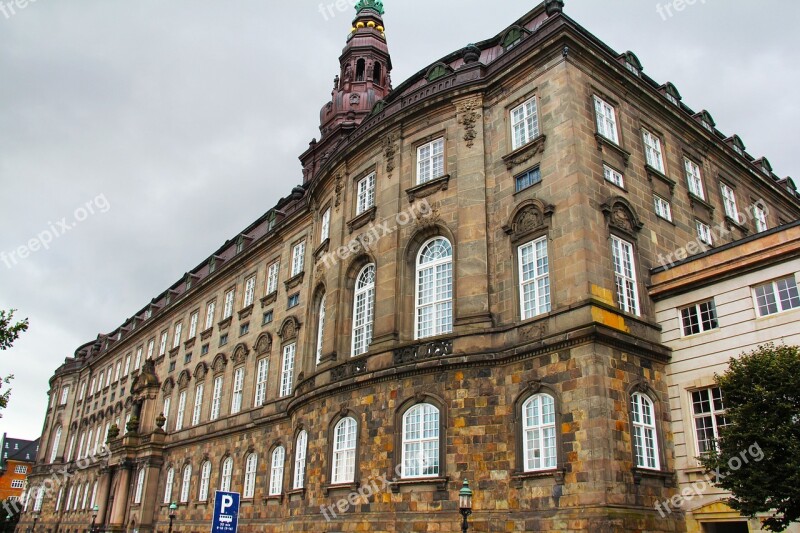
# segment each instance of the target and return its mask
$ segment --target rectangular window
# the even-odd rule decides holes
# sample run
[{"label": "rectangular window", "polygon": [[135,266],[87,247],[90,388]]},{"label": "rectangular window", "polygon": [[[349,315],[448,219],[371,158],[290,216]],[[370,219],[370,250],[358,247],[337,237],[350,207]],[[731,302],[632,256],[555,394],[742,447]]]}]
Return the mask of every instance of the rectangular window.
[{"label": "rectangular window", "polygon": [[190,320],[189,339],[195,339],[197,332],[197,328],[199,317],[199,312],[195,311],[197,312],[192,313]]},{"label": "rectangular window", "polygon": [[168,397],[164,399],[163,410],[163,414],[166,420],[170,419],[169,418],[169,413],[171,405],[171,399],[172,398]]},{"label": "rectangular window", "polygon": [[444,138],[440,138],[420,146],[417,150],[417,180],[418,184],[422,184],[445,175],[444,167]]},{"label": "rectangular window", "polygon": [[[135,363],[134,370],[137,370],[141,368],[143,352],[143,347],[140,346],[137,350]],[[154,343],[151,339],[149,346],[147,347],[152,351],[151,349],[154,345]]]},{"label": "rectangular window", "polygon": [[271,310],[263,314],[262,325],[266,325],[271,323],[273,320],[273,311]]},{"label": "rectangular window", "polygon": [[290,309],[295,307],[299,305],[300,299],[300,295],[301,294],[297,293],[288,297],[288,304],[287,308]]},{"label": "rectangular window", "polygon": [[106,372],[106,381],[105,386],[108,387],[110,386],[113,371],[111,367],[109,367]]},{"label": "rectangular window", "polygon": [[171,361],[169,364],[168,372],[172,372],[175,371],[176,367],[176,363],[175,361]]},{"label": "rectangular window", "polygon": [[181,342],[182,328],[182,322],[180,322],[175,325],[173,341],[173,344],[172,348],[178,348]]},{"label": "rectangular window", "polygon": [[727,425],[721,390],[717,386],[692,392],[692,408],[696,435],[697,451],[700,455],[704,455],[717,449],[717,443],[720,436],[720,430]]},{"label": "rectangular window", "polygon": [[547,237],[542,238],[519,247],[519,268],[521,311],[522,321],[547,312],[551,311],[548,250],[547,249]]},{"label": "rectangular window", "polygon": [[699,166],[693,161],[687,158],[684,159],[688,186],[690,192],[699,198],[705,200],[704,188],[703,188],[701,172]]},{"label": "rectangular window", "polygon": [[27,466],[23,465],[19,465],[15,466],[15,474],[27,474]]},{"label": "rectangular window", "polygon": [[224,320],[232,316],[233,312],[234,303],[235,297],[235,289],[230,289],[232,290],[227,291],[225,295],[223,315],[223,320]]},{"label": "rectangular window", "polygon": [[791,310],[800,307],[800,297],[794,275],[755,287],[755,293],[759,316],[767,316]]},{"label": "rectangular window", "polygon": [[624,188],[624,179],[622,173],[621,173],[607,165],[604,164],[604,177],[606,181],[608,181],[621,188]]},{"label": "rectangular window", "polygon": [[273,293],[277,291],[279,278],[279,273],[280,263],[276,262],[269,266],[267,279],[266,294],[268,295]]},{"label": "rectangular window", "polygon": [[214,381],[214,385],[213,392],[210,419],[212,421],[216,420],[220,415],[221,404],[223,384],[223,376],[218,376]]},{"label": "rectangular window", "polygon": [[298,275],[304,271],[305,251],[305,241],[301,241],[301,242],[295,245],[293,249],[292,256],[292,267],[291,276],[293,277]]},{"label": "rectangular window", "polygon": [[515,177],[515,186],[516,192],[518,192],[541,182],[541,176],[540,167],[535,168],[527,171]]},{"label": "rectangular window", "polygon": [[246,280],[245,285],[245,293],[244,298],[243,307],[246,308],[254,304],[255,291],[256,277],[252,276]]},{"label": "rectangular window", "polygon": [[11,481],[11,488],[14,489],[22,489],[24,486],[24,480],[15,479]]},{"label": "rectangular window", "polygon": [[665,169],[663,161],[663,157],[660,139],[648,131],[643,129],[643,137],[647,164],[651,167],[664,174]]},{"label": "rectangular window", "polygon": [[511,110],[512,134],[512,150],[515,150],[527,144],[539,136],[539,129],[538,114],[536,98],[534,97]]},{"label": "rectangular window", "polygon": [[234,375],[231,410],[231,414],[236,414],[241,411],[242,406],[242,402],[244,379],[244,368],[237,368]]},{"label": "rectangular window", "polygon": [[616,237],[612,235],[612,250],[615,272],[615,280],[618,303],[621,310],[632,314],[639,315],[639,304],[635,261],[634,260],[634,253],[632,244]]},{"label": "rectangular window", "polygon": [[69,387],[63,387],[61,392],[61,396],[59,405],[63,406],[67,404],[68,397],[69,393]]},{"label": "rectangular window", "polygon": [[296,344],[292,343],[284,347],[283,354],[281,377],[280,396],[283,397],[291,395],[293,388],[293,382],[294,364],[296,349]]},{"label": "rectangular window", "polygon": [[[86,383],[84,380],[82,383],[81,381],[79,392],[78,401],[82,401],[84,399],[86,391]],[[130,360],[130,356],[129,355],[127,359],[128,364]]]},{"label": "rectangular window", "polygon": [[617,124],[614,107],[595,95],[594,99],[597,125],[597,130],[599,134],[618,145],[619,143]]},{"label": "rectangular window", "polygon": [[767,216],[766,209],[759,205],[755,205],[753,210],[755,222],[756,231],[760,233],[768,230],[769,228],[767,221]]},{"label": "rectangular window", "polygon": [[219,346],[221,347],[227,345],[228,343],[229,337],[227,333],[220,336]]},{"label": "rectangular window", "polygon": [[269,359],[265,358],[258,361],[257,370],[255,394],[254,405],[256,407],[264,406],[266,399],[267,384],[269,364]]},{"label": "rectangular window", "polygon": [[250,329],[249,322],[248,323],[242,324],[240,327],[240,336],[243,336],[249,333],[249,327]]},{"label": "rectangular window", "polygon": [[718,328],[718,323],[715,305],[713,300],[704,302],[687,307],[681,310],[681,315],[683,331],[684,336],[693,335]]},{"label": "rectangular window", "polygon": [[324,242],[325,240],[329,239],[330,233],[331,208],[327,208],[323,215],[321,220],[320,239],[320,243]]},{"label": "rectangular window", "polygon": [[166,349],[168,336],[168,330],[164,330],[161,335],[159,346],[159,356],[163,355],[166,353]]},{"label": "rectangular window", "polygon": [[201,346],[201,356],[207,355],[209,352],[210,345],[207,343]]},{"label": "rectangular window", "polygon": [[738,214],[738,209],[734,191],[731,187],[724,183],[721,183],[721,189],[726,216],[738,223],[740,222]]},{"label": "rectangular window", "polygon": [[361,179],[357,185],[357,206],[356,215],[360,215],[374,206],[375,200],[375,173],[371,173],[371,174]]},{"label": "rectangular window", "polygon": [[702,242],[710,246],[713,245],[713,238],[710,226],[696,219],[696,226],[698,239]]},{"label": "rectangular window", "polygon": [[669,221],[672,221],[671,205],[667,200],[658,195],[654,195],[654,204],[655,214],[659,217]]},{"label": "rectangular window", "polygon": [[180,392],[179,399],[177,414],[176,413],[175,431],[179,431],[182,430],[183,425],[186,406],[187,393],[185,390]]},{"label": "rectangular window", "polygon": [[119,361],[116,363],[115,372],[115,376],[114,381],[117,382],[120,380],[122,369],[122,363],[123,362]]},{"label": "rectangular window", "polygon": [[207,305],[205,325],[204,330],[207,330],[213,327],[214,322],[215,318],[215,301],[210,301]]},{"label": "rectangular window", "polygon": [[195,394],[193,411],[192,420],[192,425],[195,426],[199,424],[201,417],[202,405],[204,390],[204,384],[199,384],[196,388]]}]

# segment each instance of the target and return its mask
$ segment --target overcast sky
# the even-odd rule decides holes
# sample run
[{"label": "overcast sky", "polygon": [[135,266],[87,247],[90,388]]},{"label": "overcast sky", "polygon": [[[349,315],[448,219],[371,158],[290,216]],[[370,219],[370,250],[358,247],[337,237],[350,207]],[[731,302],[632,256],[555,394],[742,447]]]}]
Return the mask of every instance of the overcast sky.
[{"label": "overcast sky", "polygon": [[[268,209],[302,179],[297,157],[318,134],[319,109],[328,100],[354,10],[321,14],[319,0],[170,0],[38,0],[12,14],[9,0],[0,0],[0,252],[10,253],[52,226],[60,234],[63,217],[76,226],[24,259],[0,256],[0,308],[16,308],[32,325],[12,350],[0,355],[0,374],[15,373],[10,407],[4,411],[0,431],[19,438],[36,438],[42,429],[48,383],[54,369],[80,345],[117,326]],[[753,156],[767,155],[779,176],[797,175],[800,68],[797,58],[800,3],[792,0],[703,0],[663,18],[651,0],[567,0],[566,13],[618,51],[634,50],[653,79],[675,82],[689,107],[710,110],[723,133],[739,133]],[[537,4],[528,0],[387,0],[385,20],[394,69],[395,85],[447,53],[497,34]]]}]

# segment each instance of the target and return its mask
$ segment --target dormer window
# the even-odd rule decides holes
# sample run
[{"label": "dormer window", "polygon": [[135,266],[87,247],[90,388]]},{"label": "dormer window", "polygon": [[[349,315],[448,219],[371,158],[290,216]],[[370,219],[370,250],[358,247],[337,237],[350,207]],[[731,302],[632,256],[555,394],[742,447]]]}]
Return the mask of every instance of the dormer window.
[{"label": "dormer window", "polygon": [[357,61],[356,74],[356,81],[361,82],[365,81],[366,63],[365,59],[362,58]]},{"label": "dormer window", "polygon": [[636,76],[640,77],[642,70],[642,66],[636,55],[629,51],[619,57],[624,61],[625,68]]},{"label": "dormer window", "polygon": [[209,272],[210,274],[215,272],[216,268],[216,257],[212,257],[209,261]]},{"label": "dormer window", "polygon": [[145,320],[150,319],[152,315],[152,310],[148,308],[145,312],[144,317]]},{"label": "dormer window", "polygon": [[668,82],[660,88],[664,95],[666,99],[674,105],[679,106],[682,98],[676,87],[672,83]]},{"label": "dormer window", "polygon": [[713,134],[714,133],[714,129],[716,125],[713,119],[710,114],[705,110],[694,116],[700,121],[700,122],[703,127]]},{"label": "dormer window", "polygon": [[523,30],[520,28],[515,26],[510,29],[509,30],[504,37],[502,43],[503,48],[508,51],[518,45],[522,40],[524,36]]},{"label": "dormer window", "polygon": [[267,230],[271,232],[274,228],[276,224],[276,219],[277,217],[275,211],[272,211],[269,216],[268,222],[268,226]]},{"label": "dormer window", "polygon": [[244,240],[243,236],[240,235],[237,239],[236,244],[236,253],[237,255],[243,251],[244,247]]}]

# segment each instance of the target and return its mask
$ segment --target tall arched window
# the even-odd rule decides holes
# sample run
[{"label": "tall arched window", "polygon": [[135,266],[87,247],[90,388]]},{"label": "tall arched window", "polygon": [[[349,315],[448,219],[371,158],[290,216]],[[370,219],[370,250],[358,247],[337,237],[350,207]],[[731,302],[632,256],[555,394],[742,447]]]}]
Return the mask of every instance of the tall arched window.
[{"label": "tall arched window", "polygon": [[365,81],[366,63],[364,58],[357,60],[356,77],[356,81]]},{"label": "tall arched window", "polygon": [[190,485],[191,483],[192,469],[191,465],[188,464],[184,466],[182,477],[180,499],[180,503],[188,503],[189,499]]},{"label": "tall arched window", "polygon": [[422,246],[417,258],[416,273],[416,291],[417,295],[416,310],[415,338],[419,339],[448,333],[452,332],[453,296],[453,250],[450,242],[442,237],[437,237],[428,241]]},{"label": "tall arched window", "polygon": [[304,483],[306,463],[307,441],[307,433],[304,429],[298,435],[296,439],[295,452],[294,479],[293,488],[295,490],[304,488]]},{"label": "tall arched window", "polygon": [[167,470],[163,504],[170,504],[172,499],[172,495],[174,479],[174,469],[171,467]]},{"label": "tall arched window", "polygon": [[522,405],[523,435],[524,471],[529,472],[553,469],[557,467],[557,455],[555,405],[554,398],[547,394],[537,394],[527,399]]},{"label": "tall arched window", "polygon": [[97,501],[98,481],[95,481],[93,485],[92,490],[90,502],[89,506],[92,510],[95,506]]},{"label": "tall arched window", "polygon": [[378,85],[382,85],[382,68],[380,62],[375,62],[373,69],[373,82]]},{"label": "tall arched window", "polygon": [[316,363],[319,365],[322,355],[324,335],[325,317],[326,296],[324,293],[319,300],[318,311],[317,337],[316,350]]},{"label": "tall arched window", "polygon": [[55,462],[57,456],[61,438],[62,434],[62,428],[59,426],[56,430],[53,440],[51,454],[50,459],[50,463]]},{"label": "tall arched window", "polygon": [[440,472],[439,458],[440,434],[440,414],[437,408],[429,404],[420,404],[411,408],[403,415],[402,442],[402,478],[429,477],[437,477]]},{"label": "tall arched window", "polygon": [[143,467],[139,469],[134,496],[134,504],[141,504],[142,498],[143,489],[145,477],[145,468]]},{"label": "tall arched window", "polygon": [[355,419],[351,417],[347,417],[338,422],[334,430],[333,456],[332,469],[332,484],[352,483],[355,479],[356,441],[357,431],[357,423]]},{"label": "tall arched window", "polygon": [[246,463],[243,496],[245,498],[252,498],[254,497],[257,466],[257,454],[253,453],[247,456]]},{"label": "tall arched window", "polygon": [[209,492],[210,480],[212,466],[210,461],[205,461],[201,467],[201,475],[198,493],[198,501],[207,501]]},{"label": "tall arched window", "polygon": [[653,402],[646,395],[635,392],[632,396],[632,416],[633,438],[636,467],[659,470],[659,453]]},{"label": "tall arched window", "polygon": [[233,460],[230,456],[223,461],[222,465],[220,483],[220,490],[225,491],[230,491],[233,467]]},{"label": "tall arched window", "polygon": [[374,264],[368,264],[360,271],[356,279],[353,313],[352,352],[353,357],[366,353],[372,340],[375,289],[376,269]]},{"label": "tall arched window", "polygon": [[285,454],[285,450],[283,446],[279,446],[272,452],[271,473],[270,477],[269,496],[277,496],[282,494]]}]

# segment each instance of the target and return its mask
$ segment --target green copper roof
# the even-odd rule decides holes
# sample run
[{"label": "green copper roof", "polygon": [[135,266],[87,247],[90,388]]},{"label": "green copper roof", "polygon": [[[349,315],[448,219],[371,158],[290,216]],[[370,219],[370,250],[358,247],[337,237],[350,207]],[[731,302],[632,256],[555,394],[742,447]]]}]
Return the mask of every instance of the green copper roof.
[{"label": "green copper roof", "polygon": [[381,15],[385,13],[382,0],[360,0],[355,7],[358,13],[367,9],[371,9],[377,12]]}]

